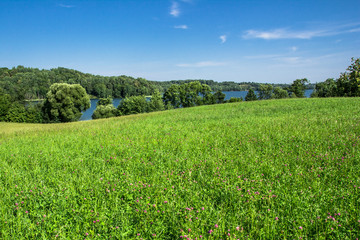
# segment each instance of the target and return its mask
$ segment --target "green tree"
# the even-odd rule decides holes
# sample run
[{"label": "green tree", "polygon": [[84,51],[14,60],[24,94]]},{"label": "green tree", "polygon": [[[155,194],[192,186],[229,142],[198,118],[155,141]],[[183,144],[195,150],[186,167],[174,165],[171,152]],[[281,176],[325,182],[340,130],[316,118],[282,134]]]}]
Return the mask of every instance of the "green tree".
[{"label": "green tree", "polygon": [[172,84],[167,90],[166,90],[163,96],[163,99],[166,106],[171,105],[175,108],[181,107],[180,106],[181,102],[180,101],[180,96],[179,85]]},{"label": "green tree", "polygon": [[149,112],[158,111],[163,111],[165,108],[163,100],[159,91],[160,90],[155,89],[155,90],[152,95],[151,99],[149,103]]},{"label": "green tree", "polygon": [[330,78],[325,81],[326,82],[321,82],[316,84],[314,92],[312,93],[312,97],[335,97],[337,94],[337,90],[336,81],[332,78]]},{"label": "green tree", "polygon": [[347,68],[347,72],[341,74],[336,83],[337,87],[337,96],[346,96],[351,97],[360,96],[360,58],[356,59],[352,58],[352,64]]},{"label": "green tree", "polygon": [[349,71],[349,77],[351,84],[352,92],[353,92],[352,96],[360,96],[360,58],[354,59],[356,58],[352,58],[352,63],[348,68],[347,70]]},{"label": "green tree", "polygon": [[192,107],[198,105],[202,105],[202,98],[200,95],[202,91],[202,87],[200,83],[201,82],[195,81],[197,82],[191,82],[180,85],[180,100],[182,107]]},{"label": "green tree", "polygon": [[305,97],[305,93],[306,85],[304,85],[310,82],[305,78],[302,79],[298,79],[293,82],[289,88],[289,90],[291,93],[291,97],[296,97],[294,96],[301,98]]},{"label": "green tree", "polygon": [[211,94],[206,94],[203,99],[204,104],[208,105],[215,104],[216,104],[216,100],[214,94],[213,94],[209,93]]},{"label": "green tree", "polygon": [[31,104],[27,106],[26,107],[26,122],[29,123],[42,123],[43,121],[42,107],[42,103],[39,103],[35,104]]},{"label": "green tree", "polygon": [[7,115],[10,108],[12,104],[12,100],[10,95],[8,94],[2,94],[0,91],[0,121],[6,121],[7,119]]},{"label": "green tree", "polygon": [[7,114],[6,119],[7,121],[12,122],[25,123],[27,119],[27,113],[25,108],[23,104],[21,104],[18,102],[14,102],[9,109]]},{"label": "green tree", "polygon": [[126,115],[142,113],[146,112],[148,109],[148,103],[146,100],[145,96],[131,96],[133,97],[128,97],[122,100],[119,105],[118,107],[118,111],[119,109],[121,115]]},{"label": "green tree", "polygon": [[235,97],[231,97],[228,101],[230,103],[236,102],[240,102],[244,100],[240,97],[240,98]]},{"label": "green tree", "polygon": [[224,103],[225,95],[221,90],[219,90],[213,94],[216,102],[217,104],[222,103]]},{"label": "green tree", "polygon": [[262,100],[271,99],[273,96],[273,86],[270,84],[260,84],[259,95],[259,99]]},{"label": "green tree", "polygon": [[111,104],[105,105],[98,105],[93,114],[92,117],[94,119],[106,118],[119,116],[119,110],[114,107],[112,103]]},{"label": "green tree", "polygon": [[287,98],[289,97],[288,92],[284,89],[280,87],[275,87],[274,89],[273,98],[278,99]]},{"label": "green tree", "polygon": [[104,106],[109,105],[111,104],[112,106],[113,99],[110,97],[106,98],[100,98],[98,102],[97,101],[97,106],[104,105]]},{"label": "green tree", "polygon": [[46,119],[51,122],[66,122],[75,121],[79,120],[82,114],[82,111],[84,111],[90,107],[90,100],[84,88],[77,84],[72,85],[64,83],[56,83],[51,85],[49,91],[46,96],[43,109]]},{"label": "green tree", "polygon": [[245,101],[253,101],[258,99],[253,89],[249,89],[249,90],[246,96],[245,97]]},{"label": "green tree", "polygon": [[201,104],[213,104],[215,103],[215,99],[211,91],[212,91],[209,85],[205,84],[201,84],[201,88],[200,93],[202,97],[201,102]]}]

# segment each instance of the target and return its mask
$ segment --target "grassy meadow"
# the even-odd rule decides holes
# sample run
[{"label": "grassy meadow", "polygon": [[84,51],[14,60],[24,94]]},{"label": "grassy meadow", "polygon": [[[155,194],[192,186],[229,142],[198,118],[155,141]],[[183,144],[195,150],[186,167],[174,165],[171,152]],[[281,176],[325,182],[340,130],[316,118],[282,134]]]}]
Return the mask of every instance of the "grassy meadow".
[{"label": "grassy meadow", "polygon": [[326,99],[296,99],[274,100],[212,105],[91,121],[48,125],[0,123],[0,239],[357,239],[360,235],[360,98],[330,98]]}]

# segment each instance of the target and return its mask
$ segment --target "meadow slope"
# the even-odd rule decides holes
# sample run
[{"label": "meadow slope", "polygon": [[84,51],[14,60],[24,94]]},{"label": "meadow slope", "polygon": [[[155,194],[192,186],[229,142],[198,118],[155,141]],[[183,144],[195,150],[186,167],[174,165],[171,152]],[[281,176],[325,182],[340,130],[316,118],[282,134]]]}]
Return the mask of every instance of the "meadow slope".
[{"label": "meadow slope", "polygon": [[206,106],[76,123],[47,125],[0,123],[0,239],[270,239],[355,239],[360,236],[360,98],[330,98],[326,99],[295,99],[260,101]]}]

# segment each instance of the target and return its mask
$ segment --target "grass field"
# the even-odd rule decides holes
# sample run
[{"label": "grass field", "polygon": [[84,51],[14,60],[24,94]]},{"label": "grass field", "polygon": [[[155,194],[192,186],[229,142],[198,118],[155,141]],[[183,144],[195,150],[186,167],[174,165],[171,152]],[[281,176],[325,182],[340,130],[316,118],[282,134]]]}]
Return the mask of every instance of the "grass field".
[{"label": "grass field", "polygon": [[0,123],[0,239],[340,239],[357,239],[360,234],[360,98],[332,98],[328,99],[295,99],[246,102],[181,109],[102,120],[64,124],[41,125]]}]

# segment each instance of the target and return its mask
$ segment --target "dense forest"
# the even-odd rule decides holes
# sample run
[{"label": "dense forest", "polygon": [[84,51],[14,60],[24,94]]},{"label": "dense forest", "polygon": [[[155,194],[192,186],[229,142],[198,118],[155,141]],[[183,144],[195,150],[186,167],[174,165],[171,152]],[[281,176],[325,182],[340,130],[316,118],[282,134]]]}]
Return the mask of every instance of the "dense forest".
[{"label": "dense forest", "polygon": [[142,78],[135,78],[127,76],[106,77],[84,73],[74,70],[61,67],[49,70],[40,70],[36,68],[28,68],[21,66],[10,69],[6,68],[0,68],[0,90],[18,100],[44,99],[52,84],[57,83],[80,84],[90,96],[101,98],[109,96],[116,98],[123,98],[128,96],[141,95],[150,95],[155,90],[156,86],[152,83]]},{"label": "dense forest", "polygon": [[[163,93],[174,84],[179,85],[196,81],[209,86],[214,91],[239,91],[252,89],[255,90],[260,90],[260,83],[246,82],[239,83],[228,81],[222,82],[218,82],[211,80],[187,80],[157,81],[149,81],[143,78],[134,78],[126,75],[108,77],[83,73],[79,71],[60,67],[48,70],[35,68],[27,68],[22,66],[18,66],[10,69],[6,68],[0,68],[0,89],[3,93],[11,95],[15,99],[20,101],[25,100],[44,99],[52,84],[57,83],[80,84],[90,96],[98,98],[104,98],[110,96],[114,98],[123,98],[131,96],[150,95],[157,89]],[[291,84],[270,84],[274,87],[288,88]],[[314,88],[310,85],[307,85],[307,88]]]}]

